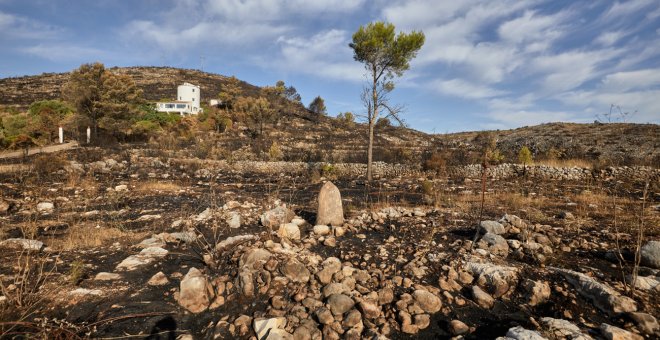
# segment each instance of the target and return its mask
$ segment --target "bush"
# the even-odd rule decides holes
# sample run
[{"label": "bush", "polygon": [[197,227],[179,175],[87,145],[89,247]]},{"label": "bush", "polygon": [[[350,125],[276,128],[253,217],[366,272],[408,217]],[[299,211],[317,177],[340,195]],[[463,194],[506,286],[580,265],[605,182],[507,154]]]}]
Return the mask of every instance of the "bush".
[{"label": "bush", "polygon": [[270,161],[274,161],[281,160],[283,156],[283,153],[278,143],[277,142],[273,142],[270,147],[268,152]]},{"label": "bush", "polygon": [[35,158],[32,165],[34,170],[40,178],[47,178],[55,174],[60,170],[64,168],[68,165],[68,162],[64,159],[54,154],[42,154]]}]

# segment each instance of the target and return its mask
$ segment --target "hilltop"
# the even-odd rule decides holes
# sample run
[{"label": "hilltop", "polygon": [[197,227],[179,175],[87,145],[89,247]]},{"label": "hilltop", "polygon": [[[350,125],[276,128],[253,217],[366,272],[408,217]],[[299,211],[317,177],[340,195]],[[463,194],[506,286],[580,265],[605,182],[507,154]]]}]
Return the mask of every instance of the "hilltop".
[{"label": "hilltop", "polygon": [[[523,146],[529,146],[536,159],[582,159],[587,163],[596,162],[621,165],[637,164],[658,166],[660,162],[660,126],[653,124],[598,124],[551,123],[507,130],[489,131],[497,139],[497,145],[507,161],[515,161],[518,150]],[[317,116],[301,107],[284,115],[275,125],[267,127],[267,134],[271,142],[276,141],[283,150],[283,160],[343,162],[364,162],[366,157],[367,127],[361,124],[345,124],[331,117]],[[479,136],[481,131],[434,135],[402,127],[382,126],[377,131],[374,154],[375,161],[420,164],[434,153],[444,151],[451,164],[464,164],[478,162]],[[227,76],[194,70],[165,67],[115,67],[108,70],[116,73],[130,75],[138,87],[142,89],[146,100],[153,101],[174,97],[177,85],[188,81],[201,87],[202,103],[216,97],[228,80]],[[45,73],[40,75],[0,79],[0,106],[25,109],[34,101],[60,98],[61,88],[68,78],[69,73]],[[247,144],[255,145],[240,129],[218,137],[218,141],[228,152],[234,152]],[[260,87],[241,81],[240,86],[244,95],[252,96],[259,93]],[[271,144],[260,141],[262,151]]]}]

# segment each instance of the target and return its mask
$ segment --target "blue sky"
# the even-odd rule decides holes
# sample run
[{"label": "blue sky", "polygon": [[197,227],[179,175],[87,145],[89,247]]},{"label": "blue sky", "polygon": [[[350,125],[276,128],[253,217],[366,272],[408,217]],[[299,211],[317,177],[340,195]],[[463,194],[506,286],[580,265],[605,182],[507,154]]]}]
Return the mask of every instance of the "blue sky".
[{"label": "blue sky", "polygon": [[0,78],[71,70],[86,62],[100,61],[107,66],[167,66],[197,69],[237,77],[259,86],[270,85],[281,79],[297,88],[306,105],[317,95],[324,97],[330,116],[345,111],[364,113],[358,96],[365,81],[363,66],[352,59],[352,51],[348,46],[352,34],[360,25],[379,20],[391,22],[401,31],[420,30],[426,34],[426,43],[391,95],[391,102],[406,106],[404,118],[411,128],[438,133],[487,129],[503,129],[554,121],[591,122],[614,104],[629,112],[637,111],[628,121],[660,124],[660,0],[599,1],[523,0],[474,0],[452,1],[430,0],[307,0],[70,0],[0,0]]}]

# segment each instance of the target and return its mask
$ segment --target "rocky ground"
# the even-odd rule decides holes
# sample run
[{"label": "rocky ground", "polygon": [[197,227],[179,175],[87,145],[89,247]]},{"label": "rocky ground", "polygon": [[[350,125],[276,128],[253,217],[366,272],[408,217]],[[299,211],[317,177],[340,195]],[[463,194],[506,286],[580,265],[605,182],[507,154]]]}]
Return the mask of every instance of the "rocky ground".
[{"label": "rocky ground", "polygon": [[[660,337],[660,241],[658,194],[653,183],[644,200],[644,183],[542,181],[517,178],[489,182],[480,220],[480,182],[476,179],[423,177],[380,178],[370,185],[356,178],[319,178],[313,174],[233,172],[208,172],[201,160],[145,157],[143,150],[80,150],[59,155],[67,160],[62,170],[44,171],[35,170],[0,174],[0,282],[0,337],[93,338],[199,338],[316,339],[320,338],[525,339],[648,339]],[[631,277],[636,244],[642,245],[638,277]],[[640,225],[645,234],[637,241]]]}]

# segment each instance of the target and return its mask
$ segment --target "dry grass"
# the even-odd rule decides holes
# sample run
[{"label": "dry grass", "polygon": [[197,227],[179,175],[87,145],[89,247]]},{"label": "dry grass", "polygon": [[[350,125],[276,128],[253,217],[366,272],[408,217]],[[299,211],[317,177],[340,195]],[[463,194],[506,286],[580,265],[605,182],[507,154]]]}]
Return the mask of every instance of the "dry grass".
[{"label": "dry grass", "polygon": [[563,167],[568,168],[572,167],[585,168],[591,169],[593,165],[589,161],[582,159],[575,159],[557,160],[550,159],[544,160],[534,161],[533,165],[542,165],[554,167]]},{"label": "dry grass", "polygon": [[144,192],[156,191],[165,192],[175,192],[180,190],[183,188],[179,184],[171,182],[153,181],[143,182],[138,184],[136,188],[137,191]]},{"label": "dry grass", "polygon": [[118,242],[134,244],[140,240],[148,236],[148,232],[143,232],[125,231],[118,228],[106,226],[90,224],[77,224],[69,229],[65,237],[57,238],[53,238],[45,241],[52,249],[60,251],[68,251],[72,250],[93,248],[111,245],[115,242]]}]

